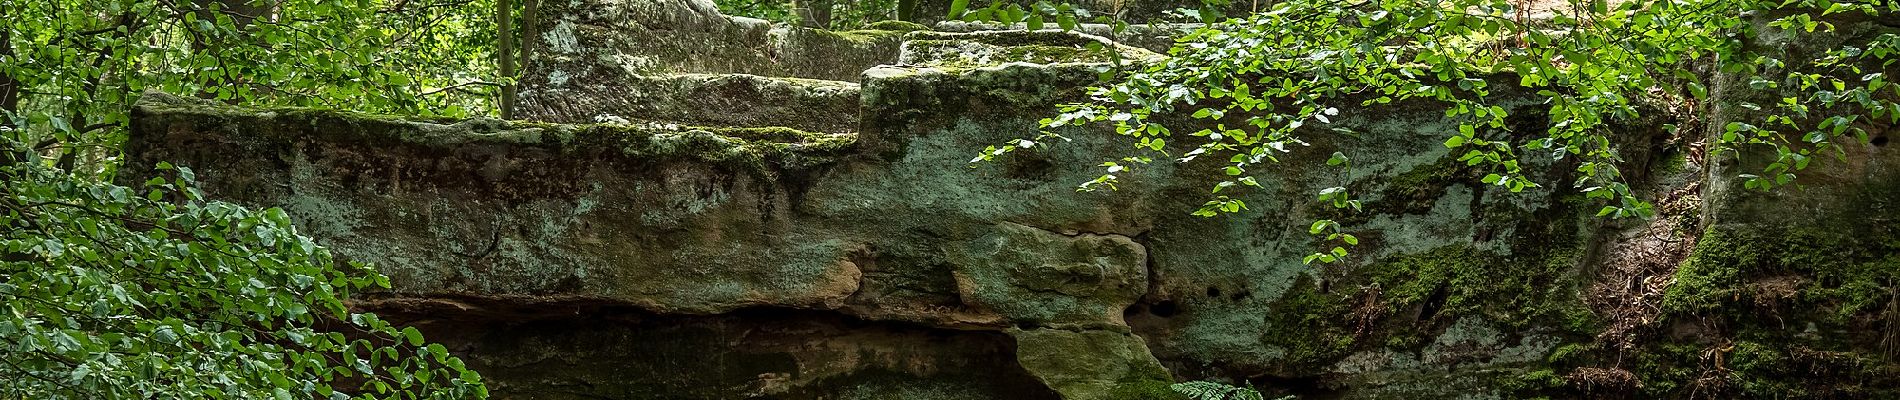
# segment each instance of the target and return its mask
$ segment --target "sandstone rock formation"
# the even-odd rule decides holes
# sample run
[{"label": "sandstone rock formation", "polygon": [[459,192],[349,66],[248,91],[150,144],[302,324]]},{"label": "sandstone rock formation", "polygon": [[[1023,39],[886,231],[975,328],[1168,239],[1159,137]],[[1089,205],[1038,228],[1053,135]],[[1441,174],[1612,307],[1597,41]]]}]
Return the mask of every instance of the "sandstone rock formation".
[{"label": "sandstone rock formation", "polygon": [[[1525,168],[1547,185],[1516,194],[1485,183],[1439,144],[1454,127],[1431,103],[1343,109],[1336,123],[1359,136],[1317,136],[1248,195],[1249,211],[1215,218],[1189,217],[1215,179],[1207,165],[1158,163],[1124,178],[1118,191],[1074,191],[1129,145],[1102,128],[1066,128],[1073,140],[986,163],[968,162],[982,147],[1030,136],[1059,103],[1077,101],[1113,62],[1140,63],[1162,55],[1090,36],[1058,32],[823,32],[718,15],[700,1],[578,0],[546,4],[518,115],[541,121],[425,121],[312,110],[251,110],[148,94],[135,110],[127,171],[144,171],[160,160],[195,168],[210,196],[288,210],[303,230],[347,259],[375,263],[396,285],[358,304],[419,325],[489,377],[494,394],[503,399],[1044,399],[1168,398],[1170,380],[1251,381],[1273,393],[1352,398],[1473,398],[1750,395],[1780,392],[1847,398],[1900,395],[1900,372],[1891,355],[1900,339],[1900,224],[1900,160],[1882,135],[1818,171],[1804,188],[1764,194],[1738,190],[1733,165],[1707,162],[1695,154],[1633,152],[1624,156],[1666,215],[1636,223],[1593,218],[1596,206],[1569,187],[1571,164],[1545,159]],[[1368,212],[1344,217],[1365,243],[1345,266],[1305,266],[1299,259],[1318,247],[1306,224],[1339,215],[1310,201],[1317,189],[1345,184],[1364,194]],[[1630,121],[1626,149],[1651,149],[1670,138],[1656,125]],[[1548,125],[1529,98],[1507,104],[1527,131]],[[1350,151],[1360,163],[1348,173],[1316,167],[1333,151]],[[1746,88],[1728,84],[1717,95],[1740,99]]]}]

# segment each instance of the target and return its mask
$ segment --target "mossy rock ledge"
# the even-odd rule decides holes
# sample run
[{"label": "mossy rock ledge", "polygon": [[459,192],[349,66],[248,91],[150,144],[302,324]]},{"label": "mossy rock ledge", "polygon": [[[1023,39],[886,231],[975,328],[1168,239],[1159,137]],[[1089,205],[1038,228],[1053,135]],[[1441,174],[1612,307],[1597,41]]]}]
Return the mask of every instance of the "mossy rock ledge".
[{"label": "mossy rock ledge", "polygon": [[[1523,168],[1545,186],[1514,193],[1483,183],[1440,144],[1455,127],[1432,103],[1341,109],[1333,123],[1360,133],[1357,138],[1317,135],[1244,197],[1250,209],[1217,218],[1190,217],[1220,177],[1214,165],[1158,163],[1123,176],[1119,191],[1074,191],[1133,145],[1104,127],[1063,127],[1072,140],[971,164],[982,148],[1028,136],[1061,104],[1082,100],[1106,63],[1160,59],[1152,52],[1058,31],[912,32],[912,24],[879,24],[890,31],[817,32],[720,15],[698,0],[578,0],[543,3],[518,111],[530,121],[433,121],[310,109],[251,109],[151,93],[136,104],[121,180],[142,183],[160,161],[191,168],[211,198],[287,210],[302,230],[345,259],[372,263],[392,278],[394,288],[356,299],[354,305],[417,325],[484,373],[500,399],[1176,399],[1167,383],[1202,379],[1252,385],[1272,395],[1319,399],[1708,398],[1900,399],[1900,153],[1884,139],[1849,147],[1845,161],[1815,165],[1798,189],[1747,192],[1732,177],[1754,166],[1723,161],[1707,165],[1666,151],[1626,153],[1641,191],[1656,199],[1663,216],[1645,222],[1593,218],[1599,206],[1561,183],[1574,181],[1569,163],[1528,159]],[[1300,258],[1322,247],[1306,229],[1314,219],[1339,217],[1310,199],[1345,179],[1362,196],[1368,211],[1345,219],[1363,243],[1343,265],[1304,265]],[[1728,83],[1714,88],[1712,127],[1746,115],[1723,100],[1762,94]],[[1515,115],[1536,115],[1536,98],[1498,84],[1492,95]],[[1348,177],[1324,165],[1327,155],[1349,148],[1357,163]],[[1631,149],[1656,141],[1662,127],[1630,124]]]}]

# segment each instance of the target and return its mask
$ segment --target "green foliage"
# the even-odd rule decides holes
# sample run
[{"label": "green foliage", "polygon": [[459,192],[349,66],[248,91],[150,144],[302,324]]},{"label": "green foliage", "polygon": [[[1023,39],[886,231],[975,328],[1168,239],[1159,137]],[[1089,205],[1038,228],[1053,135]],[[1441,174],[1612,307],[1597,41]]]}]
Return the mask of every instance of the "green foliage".
[{"label": "green foliage", "polygon": [[[1006,26],[1021,26],[1029,30],[1058,29],[1071,31],[1076,30],[1084,23],[1098,23],[1107,25],[1112,33],[1120,34],[1132,26],[1124,16],[1129,10],[1123,8],[1128,2],[1108,2],[1109,10],[1091,10],[1069,2],[992,0],[987,6],[973,7],[970,0],[952,0],[949,12],[945,17],[949,21],[982,22]],[[1206,22],[1218,21],[1229,2],[1225,0],[1200,0],[1198,8],[1179,8],[1167,13],[1167,19]]]},{"label": "green foliage", "polygon": [[113,175],[133,100],[144,91],[163,91],[234,103],[345,108],[376,112],[452,117],[493,113],[493,88],[510,82],[493,71],[493,0],[434,2],[403,0],[0,0],[0,87],[0,143],[8,143],[0,167],[0,226],[9,234],[0,239],[0,398],[67,399],[126,398],[485,398],[481,377],[414,329],[395,327],[371,314],[351,313],[342,302],[351,292],[389,284],[384,277],[361,265],[336,266],[327,250],[296,234],[283,210],[253,210],[205,199],[192,185],[191,171],[179,167],[176,179],[155,179],[140,190],[97,181]]},{"label": "green foliage", "polygon": [[[1090,89],[1091,101],[1061,106],[1061,114],[1045,120],[1042,134],[984,152],[986,158],[1063,139],[1054,127],[1106,123],[1135,142],[1135,150],[1122,159],[1103,163],[1105,174],[1080,185],[1080,189],[1113,188],[1118,176],[1158,159],[1182,162],[1214,157],[1227,178],[1210,189],[1217,194],[1197,214],[1212,215],[1246,209],[1239,195],[1221,191],[1257,186],[1253,175],[1326,134],[1357,138],[1357,133],[1333,120],[1344,114],[1404,103],[1437,106],[1458,126],[1442,142],[1464,167],[1477,168],[1481,183],[1514,192],[1548,183],[1533,181],[1520,165],[1523,154],[1573,160],[1580,178],[1571,184],[1602,205],[1599,217],[1650,217],[1652,206],[1631,191],[1615,136],[1617,124],[1655,115],[1697,115],[1709,95],[1715,71],[1746,78],[1749,87],[1771,94],[1772,101],[1739,103],[1747,111],[1706,144],[1721,154],[1745,154],[1734,150],[1761,147],[1775,156],[1760,173],[1746,175],[1750,189],[1786,186],[1821,153],[1839,153],[1842,138],[1868,139],[1858,124],[1873,120],[1900,121],[1899,89],[1881,71],[1900,51],[1900,36],[1885,32],[1864,44],[1844,45],[1813,58],[1745,45],[1746,40],[1777,31],[1806,36],[1835,29],[1827,20],[1838,13],[1888,19],[1900,4],[1868,1],[1630,0],[1611,7],[1605,1],[1573,1],[1569,10],[1531,21],[1508,0],[1372,1],[1291,0],[1275,3],[1270,10],[1206,26],[1179,40],[1168,60],[1126,71],[1108,84]],[[1530,95],[1554,124],[1531,133],[1505,123],[1513,111],[1504,106]],[[1351,199],[1351,187],[1325,188],[1321,200]],[[1342,245],[1308,257],[1308,261],[1344,258]],[[1344,233],[1320,220],[1315,234]]]},{"label": "green foliage", "polygon": [[336,266],[329,251],[296,233],[282,209],[254,210],[202,198],[189,169],[175,168],[176,179],[154,178],[139,189],[101,183],[52,168],[22,150],[25,160],[0,167],[0,227],[9,233],[0,239],[0,398],[44,399],[199,398],[270,399],[462,399],[487,397],[480,375],[412,328],[397,328],[371,314],[350,312],[342,300],[354,291],[388,286],[388,279],[364,265]]},{"label": "green foliage", "polygon": [[455,1],[384,0],[0,0],[0,20],[7,20],[0,41],[0,77],[18,80],[18,103],[0,105],[0,126],[13,127],[0,134],[58,158],[62,166],[85,165],[111,172],[131,104],[138,94],[150,90],[249,104],[311,106],[392,113],[456,117],[493,113],[493,87],[510,81],[494,72],[493,0]]},{"label": "green foliage", "polygon": [[793,9],[793,3],[789,0],[719,0],[717,5],[723,14],[761,19],[783,23],[795,23],[797,17]]},{"label": "green foliage", "polygon": [[1037,1],[1027,7],[999,0],[991,2],[988,6],[979,8],[970,8],[969,0],[953,0],[947,19],[974,22],[989,22],[1007,25],[1022,24],[1029,30],[1038,30],[1048,28],[1059,28],[1065,30],[1076,30],[1082,22],[1095,18],[1100,21],[1118,23],[1117,31],[1127,25],[1109,17],[1095,17],[1091,11],[1065,2],[1053,3],[1046,1]]},{"label": "green foliage", "polygon": [[1502,383],[1503,388],[1514,392],[1532,392],[1562,388],[1567,385],[1567,381],[1553,370],[1547,369],[1538,369],[1521,374]]},{"label": "green foliage", "polygon": [[[863,28],[884,21],[898,20],[901,16],[899,10],[902,2],[895,0],[859,0],[855,1],[838,1],[818,2],[830,10],[829,19],[823,28],[842,30]],[[799,5],[791,0],[717,0],[717,5],[723,14],[755,18],[786,24],[797,24],[799,19],[796,9]]]}]

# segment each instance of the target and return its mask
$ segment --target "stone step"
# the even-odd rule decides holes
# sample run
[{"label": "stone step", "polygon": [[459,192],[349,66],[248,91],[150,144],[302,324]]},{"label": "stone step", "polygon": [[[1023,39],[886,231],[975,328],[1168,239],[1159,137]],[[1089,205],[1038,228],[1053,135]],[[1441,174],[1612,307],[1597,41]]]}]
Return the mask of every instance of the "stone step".
[{"label": "stone step", "polygon": [[733,127],[783,127],[812,132],[847,133],[859,130],[859,84],[837,81],[759,76],[746,74],[678,74],[663,76],[626,76],[609,86],[528,89],[522,92],[516,109],[518,118],[559,123],[581,123],[647,121],[674,123],[679,125]]},{"label": "stone step", "polygon": [[1038,64],[1107,63],[1115,61],[1117,57],[1110,49],[1118,53],[1123,62],[1138,62],[1163,58],[1160,54],[1141,48],[1124,45],[1102,37],[1078,32],[1049,29],[1045,30],[1002,30],[963,32],[918,31],[907,34],[900,48],[898,63],[905,66],[964,68],[994,66],[1014,62],[1024,62]]},{"label": "stone step", "polygon": [[[1161,23],[1130,25],[1118,33],[1114,25],[1095,23],[1082,23],[1075,26],[1074,31],[1110,39],[1119,43],[1164,54],[1173,46],[1176,40],[1206,25],[1198,23]],[[970,33],[992,31],[1026,30],[1026,24],[1002,24],[989,22],[943,21],[933,25],[932,30],[942,32]]]},{"label": "stone step", "polygon": [[877,24],[853,31],[834,31],[783,26],[762,20],[723,15],[706,0],[578,0],[540,2],[536,13],[545,16],[523,26],[530,57],[523,67],[520,86],[558,88],[574,85],[611,84],[631,75],[655,76],[682,73],[737,73],[852,81],[865,69],[890,62],[896,55],[898,41],[905,31],[923,28],[915,24]]}]

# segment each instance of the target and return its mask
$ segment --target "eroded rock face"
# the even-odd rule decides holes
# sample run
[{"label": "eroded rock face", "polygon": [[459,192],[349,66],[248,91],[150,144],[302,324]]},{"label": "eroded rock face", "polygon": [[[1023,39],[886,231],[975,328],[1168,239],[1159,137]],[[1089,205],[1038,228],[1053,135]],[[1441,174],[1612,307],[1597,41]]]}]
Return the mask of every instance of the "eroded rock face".
[{"label": "eroded rock face", "polygon": [[[482,120],[440,123],[302,110],[249,110],[148,94],[135,111],[126,171],[144,171],[160,160],[194,168],[212,197],[287,209],[305,231],[348,259],[375,262],[396,286],[358,304],[421,324],[488,375],[501,398],[1070,399],[1167,398],[1166,381],[1196,379],[1254,382],[1277,394],[1354,398],[1683,397],[1695,392],[1754,396],[1785,388],[1818,397],[1880,397],[1894,393],[1897,367],[1875,349],[1900,337],[1891,225],[1900,173],[1884,140],[1849,149],[1848,162],[1819,167],[1805,190],[1751,194],[1684,154],[1630,152],[1629,169],[1666,215],[1640,224],[1592,219],[1597,207],[1569,187],[1571,162],[1527,157],[1524,168],[1546,186],[1513,193],[1487,184],[1440,144],[1455,127],[1435,104],[1342,105],[1334,123],[1357,137],[1315,135],[1245,197],[1249,210],[1212,219],[1186,215],[1207,200],[1216,160],[1153,164],[1123,176],[1119,191],[1075,192],[1131,146],[1104,127],[1063,127],[1071,142],[1051,143],[985,164],[969,162],[981,148],[1037,134],[1036,122],[1082,96],[1112,58],[1086,45],[1101,38],[1055,32],[918,33],[882,36],[875,65],[843,56],[818,75],[719,41],[723,34],[761,44],[778,28],[710,13],[703,3],[653,0],[589,0],[549,5],[544,46],[560,47],[573,31],[573,52],[549,52],[523,93],[523,115],[580,124],[606,114],[633,124],[576,125]],[[1352,261],[1334,266],[1304,266],[1301,257],[1322,248],[1306,227],[1322,218],[1339,218],[1362,239]],[[1548,127],[1536,103],[1502,82],[1492,92],[1516,131]],[[1342,216],[1310,200],[1321,188],[1348,185],[1367,203],[1365,213]],[[1628,149],[1649,149],[1667,138],[1656,124],[1627,122]],[[1806,219],[1833,220],[1840,230],[1771,235]],[[1353,155],[1351,172],[1319,168],[1335,150]],[[1125,62],[1161,56],[1109,43]],[[668,58],[663,47],[733,53]],[[554,82],[556,72],[585,71],[587,79]],[[1740,96],[1732,86],[1717,86],[1718,99]],[[1738,363],[1707,365],[1710,353]]]},{"label": "eroded rock face", "polygon": [[997,226],[994,231],[962,246],[948,246],[945,250],[949,259],[954,265],[959,297],[972,306],[993,311],[1009,322],[1019,325],[1094,328],[1125,326],[1121,313],[1146,293],[1149,284],[1145,250],[1126,236],[1085,234],[1065,235],[1016,224],[1005,223]]}]

